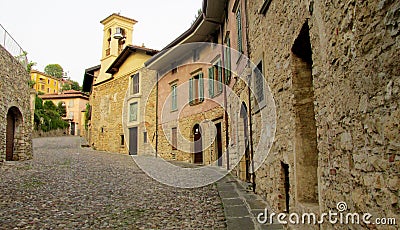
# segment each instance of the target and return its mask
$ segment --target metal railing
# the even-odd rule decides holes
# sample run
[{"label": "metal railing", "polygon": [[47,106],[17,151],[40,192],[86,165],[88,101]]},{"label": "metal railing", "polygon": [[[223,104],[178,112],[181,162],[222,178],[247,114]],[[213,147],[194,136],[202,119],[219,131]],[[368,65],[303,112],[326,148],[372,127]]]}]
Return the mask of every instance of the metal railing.
[{"label": "metal railing", "polygon": [[28,63],[27,54],[18,43],[8,32],[0,23],[0,44],[26,68],[26,67]]}]

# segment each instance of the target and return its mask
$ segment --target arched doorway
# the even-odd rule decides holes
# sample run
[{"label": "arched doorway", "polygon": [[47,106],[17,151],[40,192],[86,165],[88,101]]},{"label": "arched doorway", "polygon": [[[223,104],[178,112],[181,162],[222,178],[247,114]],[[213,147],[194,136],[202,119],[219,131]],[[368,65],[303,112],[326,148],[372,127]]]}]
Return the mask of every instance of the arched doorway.
[{"label": "arched doorway", "polygon": [[17,160],[15,156],[14,155],[14,146],[15,140],[18,135],[19,129],[19,127],[22,122],[22,115],[20,111],[17,107],[12,107],[8,110],[7,117],[6,138],[6,161],[10,161]]},{"label": "arched doorway", "polygon": [[194,163],[202,164],[203,162],[203,158],[202,143],[201,132],[201,128],[199,124],[196,124],[193,128],[194,147]]},{"label": "arched doorway", "polygon": [[250,162],[249,145],[248,124],[248,120],[247,107],[244,101],[241,105],[240,114],[240,118],[242,119],[243,129],[243,139],[245,148],[244,151],[244,155],[240,162],[240,171],[241,171],[240,175],[240,179],[244,180],[245,181],[250,182],[250,171],[249,173],[250,167]]}]

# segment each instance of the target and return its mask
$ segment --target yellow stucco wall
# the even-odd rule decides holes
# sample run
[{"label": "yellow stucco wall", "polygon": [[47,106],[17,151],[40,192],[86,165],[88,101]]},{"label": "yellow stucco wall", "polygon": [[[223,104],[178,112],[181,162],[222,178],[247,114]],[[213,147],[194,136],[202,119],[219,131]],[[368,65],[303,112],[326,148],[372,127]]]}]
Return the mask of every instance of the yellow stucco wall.
[{"label": "yellow stucco wall", "polygon": [[52,94],[59,93],[61,88],[61,82],[60,80],[56,78],[35,70],[31,70],[31,80],[35,82],[35,84],[33,87],[36,91],[37,92],[41,92],[45,94]]}]

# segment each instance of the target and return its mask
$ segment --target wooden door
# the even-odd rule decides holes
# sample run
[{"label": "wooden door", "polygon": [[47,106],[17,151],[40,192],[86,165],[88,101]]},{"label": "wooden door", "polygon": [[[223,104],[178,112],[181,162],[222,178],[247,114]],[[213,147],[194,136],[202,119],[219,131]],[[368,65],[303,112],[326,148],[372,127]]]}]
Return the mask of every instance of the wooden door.
[{"label": "wooden door", "polygon": [[7,115],[7,119],[6,138],[6,161],[12,161],[13,159],[14,144],[15,126],[15,118],[13,113],[11,112],[13,111],[9,111]]},{"label": "wooden door", "polygon": [[137,155],[138,147],[138,131],[137,127],[131,127],[133,128],[129,128],[129,154],[132,155]]},{"label": "wooden door", "polygon": [[218,162],[218,166],[222,166],[222,136],[221,127],[221,123],[217,123],[216,126],[217,133],[216,140],[217,152]]},{"label": "wooden door", "polygon": [[201,135],[201,129],[199,125],[195,125],[193,130],[194,140],[194,163],[197,163],[202,164],[203,162],[202,142]]}]

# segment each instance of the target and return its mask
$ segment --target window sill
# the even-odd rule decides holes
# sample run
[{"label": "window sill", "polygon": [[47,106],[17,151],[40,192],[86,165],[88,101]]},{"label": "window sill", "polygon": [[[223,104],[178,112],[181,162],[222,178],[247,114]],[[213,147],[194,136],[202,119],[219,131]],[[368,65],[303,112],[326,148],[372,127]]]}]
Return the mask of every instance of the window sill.
[{"label": "window sill", "polygon": [[194,100],[188,104],[191,106],[194,106],[200,104],[205,100],[203,99],[204,100],[195,99],[197,100]]},{"label": "window sill", "polygon": [[130,94],[128,98],[128,100],[134,98],[138,98],[142,97],[142,94],[138,94],[140,93],[136,94]]}]

